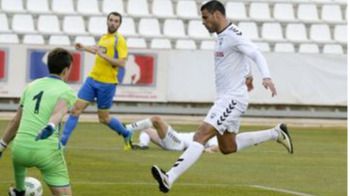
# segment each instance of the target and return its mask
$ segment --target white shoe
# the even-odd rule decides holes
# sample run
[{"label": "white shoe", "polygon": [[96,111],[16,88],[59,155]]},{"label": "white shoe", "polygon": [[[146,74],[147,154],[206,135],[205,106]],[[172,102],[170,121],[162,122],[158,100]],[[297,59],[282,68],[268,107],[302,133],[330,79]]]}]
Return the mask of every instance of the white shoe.
[{"label": "white shoe", "polygon": [[155,165],[153,165],[151,169],[152,174],[153,176],[156,180],[158,182],[160,191],[164,192],[165,193],[169,192],[170,188],[168,177],[166,173]]},{"label": "white shoe", "polygon": [[278,133],[278,135],[277,142],[283,145],[287,150],[290,154],[293,154],[293,146],[291,138],[288,131],[287,125],[283,123],[279,123],[281,124],[276,125],[275,129]]}]

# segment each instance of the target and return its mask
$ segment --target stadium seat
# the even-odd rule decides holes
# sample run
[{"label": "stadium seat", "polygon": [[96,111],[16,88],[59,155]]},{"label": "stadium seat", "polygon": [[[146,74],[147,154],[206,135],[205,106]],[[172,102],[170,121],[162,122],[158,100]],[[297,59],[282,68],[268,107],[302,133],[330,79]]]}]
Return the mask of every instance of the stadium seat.
[{"label": "stadium seat", "polygon": [[262,38],[269,41],[282,41],[284,40],[282,31],[282,27],[281,27],[280,23],[264,23],[262,26]]},{"label": "stadium seat", "polygon": [[38,30],[40,33],[47,34],[61,34],[60,25],[58,17],[55,15],[41,15],[38,17],[37,24]]},{"label": "stadium seat", "polygon": [[291,23],[293,24],[288,24],[286,28],[286,39],[287,39],[292,42],[304,42],[308,41],[307,36],[306,28],[304,24],[302,23]]},{"label": "stadium seat", "polygon": [[175,48],[178,49],[185,49],[194,50],[196,49],[196,45],[194,41],[192,40],[177,40],[176,43]]},{"label": "stadium seat", "polygon": [[284,3],[276,3],[274,6],[274,8],[273,17],[279,21],[295,21],[294,9],[292,4]]},{"label": "stadium seat", "polygon": [[164,23],[163,32],[164,35],[169,37],[172,38],[182,38],[186,37],[185,33],[185,29],[183,21],[179,19],[166,19]]},{"label": "stadium seat", "polygon": [[148,7],[148,3],[147,0],[129,0],[127,6],[127,14],[136,17],[146,17],[150,16]]},{"label": "stadium seat", "polygon": [[84,21],[82,17],[80,16],[65,16],[63,20],[63,32],[64,32],[71,35],[83,35],[87,33],[85,29]]},{"label": "stadium seat", "polygon": [[90,36],[76,36],[74,40],[73,44],[77,43],[81,43],[88,46],[92,46],[96,45],[96,41],[94,37]]},{"label": "stadium seat", "polygon": [[311,24],[310,35],[310,39],[317,42],[331,42],[331,35],[330,30],[328,25],[324,24],[313,24],[312,26]]},{"label": "stadium seat", "polygon": [[299,4],[297,11],[297,15],[298,19],[299,19],[304,22],[319,22],[319,19],[316,5],[314,4]]},{"label": "stadium seat", "polygon": [[342,54],[344,53],[343,50],[342,46],[338,44],[328,44],[324,45],[323,49],[323,53],[330,54]]},{"label": "stadium seat", "polygon": [[276,43],[274,48],[274,52],[280,52],[295,53],[295,49],[293,44],[289,43]]},{"label": "stadium seat", "polygon": [[100,13],[98,4],[97,0],[78,0],[77,3],[77,11],[79,14],[88,15],[99,15],[102,13]]},{"label": "stadium seat", "polygon": [[161,37],[160,29],[160,25],[158,19],[154,18],[141,18],[139,22],[139,26],[138,31],[139,29],[139,34],[145,37]]},{"label": "stadium seat", "polygon": [[[121,25],[118,31],[123,35],[126,36],[135,36],[137,35],[135,27],[135,23],[133,19],[134,18],[129,17],[125,17],[125,19],[124,17]],[[106,28],[105,26],[105,31],[107,31]]]},{"label": "stadium seat", "polygon": [[26,7],[28,11],[28,12],[36,14],[46,14],[51,13],[50,8],[49,10],[49,5],[48,0],[27,0]]},{"label": "stadium seat", "polygon": [[12,31],[9,28],[9,24],[8,19],[6,15],[7,14],[1,13],[0,14],[0,33],[8,33]]},{"label": "stadium seat", "polygon": [[[92,35],[96,36],[100,36],[106,33],[107,32],[107,28],[106,23],[107,20],[105,16],[93,16],[89,18],[88,25],[88,32]],[[124,25],[123,22],[122,25]]]},{"label": "stadium seat", "polygon": [[60,45],[67,46],[71,45],[69,37],[65,35],[51,35],[49,38],[48,44],[49,43],[51,45]]},{"label": "stadium seat", "polygon": [[170,49],[172,48],[171,43],[169,39],[159,39],[155,38],[157,39],[152,39],[151,41],[150,48],[157,49]]},{"label": "stadium seat", "polygon": [[23,44],[37,44],[41,45],[45,44],[45,43],[44,39],[42,35],[35,35],[31,34],[29,35],[24,35],[23,40]]},{"label": "stadium seat", "polygon": [[171,1],[172,0],[153,0],[152,7],[152,14],[157,17],[162,18],[170,18],[175,17],[174,12],[173,5]]},{"label": "stadium seat", "polygon": [[347,25],[336,25],[334,29],[334,40],[341,43],[346,44],[347,42]]},{"label": "stadium seat", "polygon": [[300,44],[299,49],[299,53],[319,53],[319,48],[317,44]]},{"label": "stadium seat", "polygon": [[62,14],[69,15],[67,14],[73,15],[77,14],[76,13],[74,9],[74,7],[73,2],[75,1],[69,0],[52,0],[51,4],[52,10],[54,13],[58,14]]},{"label": "stadium seat", "polygon": [[32,15],[26,14],[15,14],[12,19],[12,30],[17,33],[34,33],[36,32],[34,28],[34,21]]},{"label": "stadium seat", "polygon": [[177,1],[176,10],[176,15],[181,18],[186,19],[197,19],[199,18],[197,4],[196,6],[196,1],[192,0],[179,0]]},{"label": "stadium seat", "polygon": [[210,39],[211,36],[210,35],[208,31],[204,26],[200,20],[190,20],[188,24],[188,33],[189,37],[193,38],[194,39]]},{"label": "stadium seat", "polygon": [[341,9],[339,5],[334,5],[326,4],[322,6],[321,19],[327,22],[341,22],[342,20],[342,16]]},{"label": "stadium seat", "polygon": [[19,39],[17,35],[18,34],[0,34],[0,43],[10,43],[15,44],[19,43]]},{"label": "stadium seat", "polygon": [[103,0],[102,7],[102,11],[104,14],[108,14],[113,11],[116,11],[124,16],[125,12],[123,0]]},{"label": "stadium seat", "polygon": [[255,42],[256,46],[258,47],[260,51],[265,52],[271,52],[271,50],[269,44],[266,42]]},{"label": "stadium seat", "polygon": [[247,20],[248,18],[245,5],[243,2],[234,2],[228,1],[226,4],[226,16],[230,19],[235,21],[237,20],[241,21],[243,20]]},{"label": "stadium seat", "polygon": [[260,21],[267,21],[272,20],[270,12],[269,5],[266,3],[254,2],[250,4],[249,15],[253,20]]},{"label": "stadium seat", "polygon": [[21,0],[2,0],[1,3],[1,10],[5,12],[18,13],[25,13],[26,11],[24,10],[23,1]]},{"label": "stadium seat", "polygon": [[147,46],[146,41],[142,38],[128,38],[127,40],[127,44],[129,48],[147,48]]},{"label": "stadium seat", "polygon": [[238,26],[242,32],[245,36],[252,40],[259,40],[258,28],[256,24],[257,23],[251,22],[240,22],[238,25]]},{"label": "stadium seat", "polygon": [[215,48],[215,41],[203,40],[205,41],[202,41],[200,45],[200,49],[205,50],[214,50]]}]

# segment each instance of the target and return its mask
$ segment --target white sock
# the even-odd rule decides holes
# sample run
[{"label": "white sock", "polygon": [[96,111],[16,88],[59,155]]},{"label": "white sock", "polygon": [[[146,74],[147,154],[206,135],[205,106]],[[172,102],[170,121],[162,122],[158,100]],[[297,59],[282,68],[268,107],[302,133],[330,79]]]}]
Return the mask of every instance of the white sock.
[{"label": "white sock", "polygon": [[138,131],[153,127],[152,121],[149,119],[145,119],[143,120],[142,120],[126,125],[126,129],[127,129],[134,132],[134,131]]},{"label": "white sock", "polygon": [[245,148],[255,145],[268,141],[277,139],[278,135],[277,131],[273,128],[273,129],[258,131],[252,132],[248,132],[237,134],[236,138],[237,150],[238,151],[239,151]]},{"label": "white sock", "polygon": [[139,136],[139,144],[142,146],[148,146],[150,142],[150,137],[147,133],[142,131]]},{"label": "white sock", "polygon": [[187,149],[179,158],[175,163],[173,166],[167,173],[170,185],[171,186],[178,177],[183,173],[198,160],[202,153],[203,153],[204,147],[203,145],[197,142],[193,141],[189,146]]}]

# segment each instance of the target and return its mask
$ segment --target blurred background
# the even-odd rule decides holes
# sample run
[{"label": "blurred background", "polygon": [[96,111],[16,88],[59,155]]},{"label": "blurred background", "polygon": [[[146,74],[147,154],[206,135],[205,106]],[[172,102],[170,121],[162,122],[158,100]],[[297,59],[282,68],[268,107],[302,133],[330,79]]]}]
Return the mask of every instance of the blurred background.
[{"label": "blurred background", "polygon": [[[74,68],[70,77],[70,84],[75,90],[79,89],[92,66],[94,59],[93,55],[74,50],[73,43],[80,42],[87,45],[95,45],[101,35],[106,33],[106,17],[109,12],[116,11],[123,15],[123,21],[119,31],[126,37],[129,48],[129,56],[122,85],[118,85],[117,94],[111,112],[118,114],[135,115],[159,114],[164,115],[174,115],[173,119],[201,119],[206,113],[215,97],[214,80],[214,59],[213,55],[215,36],[208,33],[202,24],[199,9],[204,1],[200,0],[0,0],[0,110],[4,119],[17,108],[18,101],[24,88],[30,81],[48,75],[45,58],[47,51],[54,47],[63,47],[71,50],[74,55]],[[221,0],[226,7],[227,17],[242,30],[243,34],[251,38],[265,55],[278,91],[278,96],[274,98],[262,87],[260,75],[252,62],[255,89],[251,92],[251,105],[244,116],[259,120],[272,118],[303,119],[302,124],[308,119],[317,124],[332,122],[344,124],[347,116],[347,0]],[[88,108],[87,113],[94,113],[97,108],[93,105]]]}]

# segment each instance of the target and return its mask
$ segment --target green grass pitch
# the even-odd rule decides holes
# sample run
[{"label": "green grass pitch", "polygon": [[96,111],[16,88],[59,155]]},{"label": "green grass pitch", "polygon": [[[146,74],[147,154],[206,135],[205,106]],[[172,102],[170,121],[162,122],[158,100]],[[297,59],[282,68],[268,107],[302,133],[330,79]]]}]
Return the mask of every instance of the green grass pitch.
[{"label": "green grass pitch", "polygon": [[[256,196],[291,195],[347,195],[347,135],[346,128],[309,128],[289,127],[295,147],[295,154],[290,156],[282,146],[274,142],[269,142],[247,149],[235,154],[223,155],[219,153],[213,154],[204,154],[197,163],[190,168],[176,183],[168,195],[193,195],[204,196],[223,195]],[[149,150],[124,152],[122,148],[122,138],[106,127],[97,123],[80,123],[74,133],[66,149],[66,158],[70,173],[73,195],[91,196],[100,195],[146,196],[161,195],[156,184],[151,175],[150,168],[154,164],[168,170],[181,153],[165,151],[153,145]],[[0,195],[6,195],[8,187],[13,182],[13,175],[10,150],[8,148],[0,161]],[[198,125],[178,125],[173,128],[180,130],[194,130]],[[33,176],[41,180],[39,172],[35,169],[29,169],[28,176]],[[251,127],[243,126],[242,131],[263,129],[268,127]],[[0,134],[2,134],[7,122],[0,120]],[[44,184],[44,195],[50,195],[48,188]]]}]

